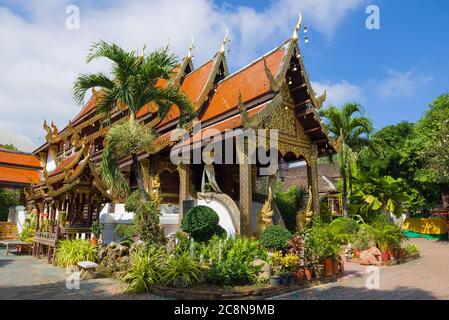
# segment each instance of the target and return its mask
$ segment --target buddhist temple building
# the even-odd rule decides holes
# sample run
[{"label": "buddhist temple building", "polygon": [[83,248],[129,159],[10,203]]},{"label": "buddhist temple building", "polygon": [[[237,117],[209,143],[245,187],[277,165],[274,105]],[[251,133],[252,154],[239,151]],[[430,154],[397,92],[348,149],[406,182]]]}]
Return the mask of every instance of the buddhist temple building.
[{"label": "buddhist temple building", "polygon": [[[154,129],[157,135],[154,149],[151,153],[143,152],[138,156],[144,176],[146,190],[150,193],[158,192],[162,198],[161,211],[161,222],[164,226],[166,234],[176,231],[187,209],[196,205],[206,205],[212,207],[219,215],[221,224],[229,234],[251,235],[257,228],[257,216],[268,197],[270,184],[275,181],[283,167],[283,163],[301,160],[307,164],[307,182],[312,196],[313,210],[319,213],[317,159],[335,152],[334,142],[328,136],[317,112],[325,100],[325,93],[319,96],[313,91],[298,45],[298,25],[291,38],[234,73],[229,74],[224,43],[211,59],[196,68],[193,64],[191,50],[181,61],[173,76],[172,85],[177,86],[190,100],[196,112],[196,118],[186,126],[189,136],[188,140],[172,139],[178,129],[179,113],[178,108],[172,108],[164,119],[158,118],[156,104],[148,104],[138,112],[138,121]],[[102,155],[104,138],[110,127],[104,116],[97,113],[95,109],[98,93],[94,91],[90,99],[77,116],[60,130],[53,124],[44,123],[47,141],[33,152],[39,158],[43,169],[42,179],[28,194],[29,206],[56,219],[61,211],[67,214],[67,228],[86,228],[97,218],[105,225],[103,237],[113,239],[113,225],[117,223],[130,223],[133,214],[124,212],[123,199],[116,199],[110,194],[102,181],[98,168]],[[276,141],[279,163],[278,170],[270,175],[261,175],[261,169],[267,166],[262,162],[230,164],[216,162],[212,164],[198,163],[173,163],[170,156],[172,149],[190,144],[192,151],[205,148],[204,141],[211,128],[222,141],[236,139],[236,135],[226,136],[226,131],[245,128],[278,130]],[[131,158],[120,159],[120,169],[129,182],[131,190],[137,189]],[[129,111],[126,107],[118,106],[111,115],[111,125],[128,119]],[[248,158],[248,150],[244,147],[242,156]],[[278,221],[282,216],[274,207]],[[201,129],[194,130],[200,123]],[[205,184],[205,175],[209,183]]]},{"label": "buddhist temple building", "polygon": [[0,189],[12,190],[18,193],[18,205],[10,208],[9,213],[7,218],[9,222],[13,222],[17,224],[18,229],[20,232],[26,213],[25,207],[22,205],[26,203],[24,190],[32,185],[38,183],[41,179],[40,173],[42,169],[39,161],[33,154],[5,149],[0,147]]}]

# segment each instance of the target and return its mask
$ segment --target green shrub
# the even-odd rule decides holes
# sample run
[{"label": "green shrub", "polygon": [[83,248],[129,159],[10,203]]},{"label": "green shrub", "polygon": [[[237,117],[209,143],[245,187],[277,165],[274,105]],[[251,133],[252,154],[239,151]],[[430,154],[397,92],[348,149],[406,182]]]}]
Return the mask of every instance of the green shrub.
[{"label": "green shrub", "polygon": [[328,226],[313,226],[305,231],[303,235],[304,241],[304,245],[305,255],[316,263],[318,258],[320,260],[328,258],[337,258],[340,252],[340,246],[336,240],[333,234]]},{"label": "green shrub", "polygon": [[192,258],[187,252],[186,252],[181,255],[174,255],[170,257],[165,268],[162,273],[162,282],[164,285],[181,288],[191,287],[199,282],[201,278],[203,272],[199,262]]},{"label": "green shrub", "polygon": [[257,279],[257,275],[261,267],[255,267],[248,261],[241,262],[237,256],[232,256],[219,263],[212,265],[208,273],[208,282],[220,286],[226,286],[249,285],[255,283]]},{"label": "green shrub", "polygon": [[217,213],[212,209],[206,206],[198,206],[193,208],[192,208],[187,212],[182,221],[181,226],[182,230],[187,233],[196,240],[201,242],[208,241],[213,235],[218,234],[222,234],[226,231],[219,226],[219,217]]},{"label": "green shrub", "polygon": [[132,252],[130,256],[130,266],[123,274],[121,279],[127,284],[127,292],[139,293],[147,291],[148,292],[151,285],[160,283],[162,271],[165,267],[165,264],[167,257],[163,248],[149,245]]},{"label": "green shrub", "polygon": [[304,188],[299,188],[296,186],[290,187],[287,191],[283,192],[281,183],[278,179],[275,186],[275,196],[274,200],[277,207],[283,219],[288,230],[294,232],[296,228],[296,216],[298,211],[304,207],[304,202],[307,192]]},{"label": "green shrub", "polygon": [[418,246],[416,244],[412,243],[409,243],[405,249],[407,255],[412,255],[419,254],[420,250]]},{"label": "green shrub", "polygon": [[165,236],[163,230],[160,225],[159,220],[160,211],[159,206],[159,202],[153,199],[146,193],[142,200],[138,189],[129,196],[125,203],[125,210],[129,212],[134,212],[134,216],[133,223],[135,227],[135,230],[141,240],[155,244],[160,244],[165,242]]},{"label": "green shrub", "polygon": [[407,238],[404,236],[400,227],[393,223],[380,220],[375,222],[372,226],[373,230],[374,240],[377,246],[381,251],[385,251],[389,249],[396,248],[400,248],[403,241]]},{"label": "green shrub", "polygon": [[252,264],[255,259],[267,260],[267,256],[266,252],[259,241],[239,237],[225,239],[215,236],[206,244],[201,244],[196,252],[202,256],[205,261],[211,262],[211,266],[207,276],[208,282],[220,286],[246,285],[255,283],[260,267],[253,266]]},{"label": "green shrub", "polygon": [[355,236],[354,243],[354,248],[357,249],[361,250],[365,250],[371,247],[375,244],[374,242],[374,238],[373,231],[372,227],[366,224],[363,224],[359,226],[359,230]]},{"label": "green shrub", "polygon": [[292,236],[292,235],[288,229],[282,226],[278,225],[269,225],[261,234],[260,241],[263,246],[268,249],[277,250],[281,250],[285,247],[287,242]]},{"label": "green shrub", "polygon": [[117,224],[115,228],[115,235],[121,239],[120,243],[123,244],[131,244],[134,242],[134,238],[137,236],[136,227],[134,224],[129,225],[125,224]]},{"label": "green shrub", "polygon": [[344,245],[353,242],[359,229],[359,226],[357,222],[351,218],[342,217],[336,219],[330,223],[329,227],[334,236],[336,241],[340,244]]},{"label": "green shrub", "polygon": [[91,245],[90,241],[86,240],[79,239],[77,240],[63,240],[59,242],[58,247],[56,251],[56,265],[66,267],[70,266],[75,265],[79,262],[84,261],[89,261],[96,262],[98,258],[97,252],[97,248],[95,246]]}]

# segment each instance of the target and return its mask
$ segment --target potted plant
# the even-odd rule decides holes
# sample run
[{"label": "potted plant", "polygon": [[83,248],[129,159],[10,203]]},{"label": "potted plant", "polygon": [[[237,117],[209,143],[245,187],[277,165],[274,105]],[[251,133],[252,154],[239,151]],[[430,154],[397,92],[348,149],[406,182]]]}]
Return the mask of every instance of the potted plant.
[{"label": "potted plant", "polygon": [[295,280],[295,272],[298,268],[299,261],[299,257],[296,255],[289,253],[282,257],[282,270],[281,268],[283,282],[288,285],[293,284],[294,284]]},{"label": "potted plant", "polygon": [[98,221],[95,221],[92,223],[91,230],[92,235],[91,240],[91,244],[94,245],[98,245],[98,240],[101,235],[101,229],[100,225]]},{"label": "potted plant", "polygon": [[283,284],[282,277],[281,278],[283,268],[282,263],[283,265],[283,258],[281,253],[279,252],[273,252],[269,259],[269,264],[271,268],[272,272],[270,278],[270,282],[272,286],[279,286]]}]

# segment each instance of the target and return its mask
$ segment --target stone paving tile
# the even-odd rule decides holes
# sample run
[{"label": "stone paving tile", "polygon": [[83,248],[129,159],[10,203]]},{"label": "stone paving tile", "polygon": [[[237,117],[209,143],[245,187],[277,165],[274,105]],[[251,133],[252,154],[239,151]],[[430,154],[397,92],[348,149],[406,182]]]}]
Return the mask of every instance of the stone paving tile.
[{"label": "stone paving tile", "polygon": [[43,299],[47,300],[70,299],[77,299],[81,300],[94,299],[160,299],[160,297],[149,294],[131,295],[123,293],[123,288],[118,280],[108,278],[104,278],[84,280],[80,281],[80,288],[69,290],[66,286],[66,280],[69,275],[64,268],[57,267],[47,264],[45,259],[36,259],[31,256],[10,254],[7,257],[4,250],[0,250],[0,299]]}]

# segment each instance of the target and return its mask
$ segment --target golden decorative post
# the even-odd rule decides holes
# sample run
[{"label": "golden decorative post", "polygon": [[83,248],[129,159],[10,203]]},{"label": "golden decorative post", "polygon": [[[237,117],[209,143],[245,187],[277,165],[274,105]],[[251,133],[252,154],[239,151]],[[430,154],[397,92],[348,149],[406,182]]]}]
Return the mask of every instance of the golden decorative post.
[{"label": "golden decorative post", "polygon": [[252,165],[249,163],[248,148],[246,141],[243,145],[243,150],[237,150],[240,162],[239,167],[240,201],[240,214],[241,219],[240,226],[242,235],[251,236],[252,232]]},{"label": "golden decorative post", "polygon": [[183,201],[188,200],[190,196],[190,165],[181,163],[178,166],[179,177],[180,181],[179,198],[179,223],[181,224],[182,219],[184,214],[183,209]]},{"label": "golden decorative post", "polygon": [[314,144],[312,144],[311,154],[309,163],[307,165],[308,184],[311,188],[312,198],[312,206],[314,214],[320,214],[319,191],[318,182],[318,178],[317,157],[318,159],[317,150],[317,146]]}]

